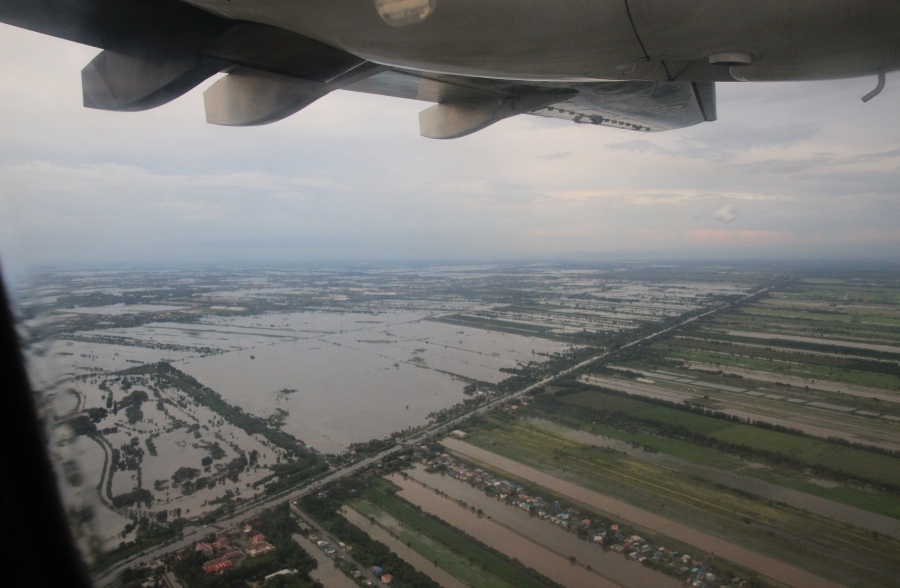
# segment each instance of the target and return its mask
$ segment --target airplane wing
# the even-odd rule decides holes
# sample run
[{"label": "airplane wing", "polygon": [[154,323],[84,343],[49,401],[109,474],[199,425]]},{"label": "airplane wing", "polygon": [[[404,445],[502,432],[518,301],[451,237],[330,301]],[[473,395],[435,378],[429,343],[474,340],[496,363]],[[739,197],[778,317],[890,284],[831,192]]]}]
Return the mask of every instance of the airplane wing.
[{"label": "airplane wing", "polygon": [[[563,83],[533,83],[431,74],[406,70],[392,69],[378,73],[344,88],[349,90],[432,102],[444,107],[460,104],[485,104],[487,108],[496,108],[505,101],[514,101],[529,98],[547,103],[521,112],[532,115],[640,132],[654,132],[677,129],[716,119],[715,82],[673,82],[627,81]],[[429,129],[422,127],[423,135]]]},{"label": "airplane wing", "polygon": [[334,90],[344,89],[436,103],[420,114],[421,135],[433,138],[463,137],[513,115],[526,114],[641,132],[663,131],[715,120],[715,82],[660,82],[635,80],[607,82],[530,82],[444,75],[380,66],[343,50],[295,32],[269,25],[225,18],[175,0],[0,0],[0,22],[104,49],[82,72],[84,106],[115,111],[139,111],[159,106],[177,98],[219,72],[227,73],[203,93],[208,123],[239,126],[267,124],[288,117]]}]

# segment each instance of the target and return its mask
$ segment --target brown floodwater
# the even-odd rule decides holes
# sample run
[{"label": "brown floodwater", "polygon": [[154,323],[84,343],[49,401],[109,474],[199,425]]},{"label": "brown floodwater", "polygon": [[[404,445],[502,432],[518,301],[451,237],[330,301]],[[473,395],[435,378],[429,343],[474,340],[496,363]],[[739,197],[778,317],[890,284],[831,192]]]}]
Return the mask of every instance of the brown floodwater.
[{"label": "brown floodwater", "polygon": [[629,504],[575,484],[458,440],[447,438],[442,443],[450,449],[464,456],[477,460],[522,479],[528,480],[557,494],[638,526],[654,531],[688,544],[754,571],[762,575],[796,588],[838,588],[842,585],[788,564],[663,517],[633,506]]},{"label": "brown floodwater", "polygon": [[402,488],[398,495],[412,503],[421,507],[423,511],[442,518],[466,533],[510,557],[517,559],[525,565],[568,588],[617,588],[617,584],[585,568],[570,562],[566,557],[547,548],[533,540],[519,534],[491,519],[479,515],[453,501],[439,496],[433,491],[412,480],[404,480],[399,476],[395,476],[390,479]]},{"label": "brown floodwater", "polygon": [[[411,478],[444,493],[452,499],[464,501],[468,506],[480,509],[496,523],[566,558],[574,555],[579,563],[590,566],[594,572],[625,588],[678,588],[682,583],[674,578],[645,567],[641,564],[613,551],[604,551],[601,546],[580,539],[575,535],[545,520],[531,516],[524,511],[488,496],[482,491],[452,477],[428,473],[420,466],[408,473]],[[399,476],[395,476],[390,479],[397,484]],[[441,498],[432,494],[432,500]],[[491,545],[495,543],[484,541]]]}]

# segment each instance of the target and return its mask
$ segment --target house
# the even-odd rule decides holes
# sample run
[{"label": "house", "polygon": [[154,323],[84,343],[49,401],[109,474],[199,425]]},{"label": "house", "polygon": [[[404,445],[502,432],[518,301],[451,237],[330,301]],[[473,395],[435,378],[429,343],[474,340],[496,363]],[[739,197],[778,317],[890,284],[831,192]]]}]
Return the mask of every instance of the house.
[{"label": "house", "polygon": [[266,540],[265,539],[265,537],[262,533],[258,533],[258,534],[251,536],[250,541],[251,539],[251,543],[255,543]]},{"label": "house", "polygon": [[274,546],[265,541],[259,541],[250,546],[251,547],[245,549],[245,552],[251,557],[255,557],[275,550]]},{"label": "house", "polygon": [[265,576],[263,582],[265,582],[275,577],[287,575],[293,575],[298,572],[295,570],[287,569],[283,569]]},{"label": "house", "polygon": [[385,574],[379,579],[385,584],[390,584],[394,577],[390,574]]},{"label": "house", "polygon": [[200,542],[196,544],[195,550],[201,552],[205,555],[209,555],[213,553],[214,549],[212,545],[208,543],[204,542]]},{"label": "house", "polygon": [[218,573],[233,566],[232,561],[222,557],[206,562],[202,566],[205,573]]}]

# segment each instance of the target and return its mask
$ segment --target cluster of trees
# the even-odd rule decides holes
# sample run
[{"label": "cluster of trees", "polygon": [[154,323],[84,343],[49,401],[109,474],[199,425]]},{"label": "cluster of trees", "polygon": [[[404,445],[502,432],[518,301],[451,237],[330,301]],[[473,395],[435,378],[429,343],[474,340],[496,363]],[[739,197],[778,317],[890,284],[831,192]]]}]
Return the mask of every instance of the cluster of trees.
[{"label": "cluster of trees", "polygon": [[129,424],[134,424],[143,420],[143,413],[140,406],[146,401],[149,400],[149,396],[145,390],[135,390],[123,398],[117,403],[117,408],[124,407]]},{"label": "cluster of trees", "polygon": [[295,487],[302,482],[328,470],[328,465],[325,460],[317,456],[311,454],[299,457],[291,461],[278,464],[271,466],[273,473],[253,483],[254,489],[265,483],[265,492],[270,495]]},{"label": "cluster of trees", "polygon": [[144,451],[140,448],[139,439],[133,436],[129,443],[121,445],[119,449],[113,450],[112,467],[117,470],[128,470],[135,471],[139,470],[144,455]]},{"label": "cluster of trees", "polygon": [[501,371],[514,374],[497,384],[496,389],[502,393],[514,392],[533,384],[551,375],[556,374],[594,356],[599,352],[596,348],[588,346],[571,349],[566,352],[553,354],[544,362],[531,361],[515,370],[506,369]]},{"label": "cluster of trees", "polygon": [[244,430],[249,434],[259,434],[273,445],[285,450],[290,454],[299,457],[307,456],[311,454],[304,444],[291,435],[271,425],[264,419],[245,413],[241,408],[229,404],[222,399],[220,395],[211,389],[203,386],[193,377],[178,370],[166,362],[160,362],[148,368],[157,376],[160,386],[179,389],[196,402],[208,408],[222,417],[227,422]]},{"label": "cluster of trees", "polygon": [[143,488],[138,488],[130,492],[113,497],[112,502],[115,507],[119,508],[123,508],[143,504],[149,509],[152,505],[154,498],[151,492]]}]

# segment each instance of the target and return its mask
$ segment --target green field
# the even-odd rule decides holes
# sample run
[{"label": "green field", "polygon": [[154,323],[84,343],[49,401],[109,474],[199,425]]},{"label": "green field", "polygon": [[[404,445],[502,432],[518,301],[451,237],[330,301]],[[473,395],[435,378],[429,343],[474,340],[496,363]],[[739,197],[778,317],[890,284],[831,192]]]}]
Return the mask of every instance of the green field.
[{"label": "green field", "polygon": [[[748,425],[739,424],[717,418],[661,406],[596,390],[591,390],[557,397],[562,403],[594,410],[621,411],[637,418],[650,420],[663,425],[676,425],[697,434],[725,442],[779,455],[812,466],[817,465],[858,478],[881,484],[900,486],[900,458],[848,447],[815,437],[796,435]],[[583,418],[591,418],[590,414],[583,414]]]},{"label": "green field", "polygon": [[659,348],[667,357],[683,361],[704,363],[719,366],[740,368],[813,379],[843,383],[887,390],[900,390],[900,378],[895,374],[827,366],[810,362],[801,364],[743,355],[739,356],[689,348],[683,345],[671,346],[660,344]]},{"label": "green field", "polygon": [[[524,423],[489,416],[483,419],[485,425],[474,428],[470,439],[475,445],[531,466],[559,475],[584,486],[621,499],[640,507],[695,527],[843,582],[864,580],[863,585],[890,586],[894,575],[885,576],[884,569],[900,567],[900,541],[881,537],[817,515],[715,486],[671,469],[577,442]],[[835,565],[835,554],[840,554],[841,565]],[[779,529],[778,533],[770,533],[769,529]]]},{"label": "green field", "polygon": [[877,284],[861,285],[850,279],[843,285],[807,283],[801,282],[771,293],[769,297],[746,306],[736,312],[722,313],[709,323],[711,328],[758,331],[818,337],[829,339],[842,339],[886,343],[900,343],[900,283],[895,280],[884,280]]},{"label": "green field", "polygon": [[[364,498],[408,527],[442,545],[445,549],[457,554],[478,568],[478,573],[486,577],[493,577],[500,581],[500,586],[512,586],[526,588],[544,588],[545,585],[527,574],[516,566],[491,552],[480,547],[465,533],[446,526],[417,510],[413,506],[394,495],[392,490],[397,487],[385,481],[367,489]],[[457,568],[456,573],[449,569],[447,571],[464,581],[463,576],[456,576],[463,571]],[[473,585],[487,585],[476,581]],[[424,556],[428,557],[425,553],[419,552]]]},{"label": "green field", "polygon": [[570,428],[608,437],[653,451],[666,454],[695,463],[728,471],[741,470],[741,475],[759,479],[890,517],[900,519],[900,501],[893,495],[843,486],[825,486],[809,482],[808,474],[773,465],[765,468],[748,468],[748,462],[714,449],[642,432],[628,432],[583,420],[574,415],[558,411],[545,411],[541,408],[533,413],[543,418],[548,419]]},{"label": "green field", "polygon": [[677,425],[699,433],[708,434],[714,431],[735,426],[729,422],[692,413],[659,406],[654,407],[636,411],[632,414],[640,418],[650,419],[657,422]]},{"label": "green field", "polygon": [[652,407],[653,405],[638,400],[625,397],[605,394],[598,394],[592,391],[559,396],[559,400],[565,403],[584,407],[589,409],[596,410],[619,411],[628,413],[632,413],[639,410],[644,410]]},{"label": "green field", "polygon": [[[395,531],[399,540],[431,562],[436,562],[439,567],[469,586],[483,586],[487,588],[516,588],[513,584],[504,581],[468,560],[466,556],[454,552],[447,547],[423,533],[417,528],[410,527],[401,523],[403,530]],[[368,518],[374,518],[379,523],[388,514],[383,508],[367,500],[359,500],[351,504],[352,508]]]},{"label": "green field", "polygon": [[779,454],[805,461],[811,458],[818,457],[821,451],[826,451],[830,444],[818,438],[804,437],[743,425],[734,424],[729,427],[714,432],[712,436],[723,441],[743,445],[748,445],[754,448]]}]

